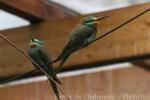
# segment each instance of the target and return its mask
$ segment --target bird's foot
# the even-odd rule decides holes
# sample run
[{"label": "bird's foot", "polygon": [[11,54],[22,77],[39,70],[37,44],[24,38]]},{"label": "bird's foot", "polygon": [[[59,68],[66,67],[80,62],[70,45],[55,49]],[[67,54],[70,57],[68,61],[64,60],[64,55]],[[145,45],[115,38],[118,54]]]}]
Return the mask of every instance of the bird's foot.
[{"label": "bird's foot", "polygon": [[88,43],[84,45],[83,48],[88,46],[89,44]]}]

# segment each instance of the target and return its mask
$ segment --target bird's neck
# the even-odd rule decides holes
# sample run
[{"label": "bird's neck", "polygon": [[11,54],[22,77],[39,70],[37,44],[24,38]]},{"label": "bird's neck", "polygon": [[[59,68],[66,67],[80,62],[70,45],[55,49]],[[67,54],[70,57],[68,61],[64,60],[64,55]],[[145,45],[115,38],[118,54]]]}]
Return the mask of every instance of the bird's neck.
[{"label": "bird's neck", "polygon": [[94,29],[97,29],[97,26],[95,25],[87,25],[85,26],[90,27]]}]

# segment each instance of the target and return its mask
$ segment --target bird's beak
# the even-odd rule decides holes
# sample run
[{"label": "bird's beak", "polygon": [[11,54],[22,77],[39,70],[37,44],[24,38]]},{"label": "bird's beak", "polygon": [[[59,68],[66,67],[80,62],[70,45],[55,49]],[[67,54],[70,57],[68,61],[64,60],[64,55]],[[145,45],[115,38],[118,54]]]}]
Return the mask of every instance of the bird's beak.
[{"label": "bird's beak", "polygon": [[104,16],[102,17],[96,18],[95,21],[95,25],[96,27],[99,23],[99,21],[104,19],[110,16]]},{"label": "bird's beak", "polygon": [[102,16],[104,17],[100,17],[95,20],[95,21],[99,21],[109,17],[110,16]]},{"label": "bird's beak", "polygon": [[34,40],[32,36],[30,36],[32,42],[34,42]]},{"label": "bird's beak", "polygon": [[34,42],[34,38],[30,35],[31,40],[30,45],[31,48],[35,48],[36,46]]}]

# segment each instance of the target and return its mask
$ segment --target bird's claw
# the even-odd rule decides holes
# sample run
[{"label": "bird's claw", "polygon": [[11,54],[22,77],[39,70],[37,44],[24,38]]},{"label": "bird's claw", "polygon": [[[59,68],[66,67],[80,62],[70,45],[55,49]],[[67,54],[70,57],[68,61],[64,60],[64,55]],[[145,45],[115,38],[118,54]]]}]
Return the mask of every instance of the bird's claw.
[{"label": "bird's claw", "polygon": [[86,44],[82,47],[86,47],[90,44]]}]

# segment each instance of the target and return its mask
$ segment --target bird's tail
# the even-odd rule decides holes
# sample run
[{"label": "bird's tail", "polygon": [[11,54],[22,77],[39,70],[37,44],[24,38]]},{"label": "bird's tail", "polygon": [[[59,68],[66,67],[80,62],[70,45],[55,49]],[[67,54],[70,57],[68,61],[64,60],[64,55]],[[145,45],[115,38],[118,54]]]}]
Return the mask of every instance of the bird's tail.
[{"label": "bird's tail", "polygon": [[54,76],[54,80],[59,84],[61,85],[62,84],[60,80],[59,80],[57,76]]},{"label": "bird's tail", "polygon": [[52,61],[52,63],[54,63],[61,60],[63,55],[63,54],[64,53],[60,54],[57,58]]},{"label": "bird's tail", "polygon": [[49,62],[44,65],[43,66],[43,67],[56,62],[61,60],[63,58],[63,54],[65,53],[61,53],[58,57],[50,62]]},{"label": "bird's tail", "polygon": [[63,58],[63,54],[60,54],[58,57],[50,62],[49,62],[43,66],[48,66],[46,65],[51,64],[61,60]]},{"label": "bird's tail", "polygon": [[57,100],[61,100],[60,97],[59,92],[57,88],[57,86],[54,82],[49,79],[50,83],[54,93],[55,93],[55,94],[57,98]]},{"label": "bird's tail", "polygon": [[63,67],[64,64],[70,55],[71,54],[66,54],[65,57],[64,55],[62,59],[56,72],[58,73]]},{"label": "bird's tail", "polygon": [[64,58],[64,57],[67,52],[65,49],[64,49],[57,58],[52,61],[54,63],[58,61],[59,61]]}]

